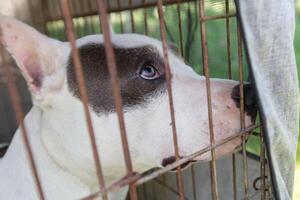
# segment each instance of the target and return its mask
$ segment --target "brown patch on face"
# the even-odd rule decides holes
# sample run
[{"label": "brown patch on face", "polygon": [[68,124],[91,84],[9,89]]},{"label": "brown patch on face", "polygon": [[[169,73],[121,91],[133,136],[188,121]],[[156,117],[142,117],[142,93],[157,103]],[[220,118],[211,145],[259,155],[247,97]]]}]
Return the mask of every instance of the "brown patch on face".
[{"label": "brown patch on face", "polygon": [[[116,59],[118,75],[121,87],[121,94],[124,108],[145,104],[152,98],[148,98],[152,95],[162,93],[165,91],[165,81],[163,60],[158,51],[154,47],[148,46],[142,46],[144,47],[130,48],[122,48],[114,47]],[[106,62],[105,48],[103,45],[95,44],[88,44],[79,48],[84,75],[86,82],[87,89],[90,105],[96,113],[107,113],[115,111],[114,100],[112,93],[112,89],[108,70]],[[80,98],[78,85],[73,65],[72,59],[70,56],[67,71],[67,78],[69,89],[74,95],[75,97]],[[139,70],[146,65],[150,65],[156,68],[160,75],[158,78],[151,80],[146,80],[140,77]]]}]

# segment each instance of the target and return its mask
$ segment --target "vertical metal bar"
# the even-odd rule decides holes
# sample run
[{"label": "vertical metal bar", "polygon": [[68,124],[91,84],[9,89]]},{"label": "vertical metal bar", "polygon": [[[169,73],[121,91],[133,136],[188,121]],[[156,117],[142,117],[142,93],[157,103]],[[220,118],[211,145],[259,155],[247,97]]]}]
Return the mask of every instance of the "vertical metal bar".
[{"label": "vertical metal bar", "polygon": [[181,13],[181,9],[180,4],[181,4],[180,0],[177,0],[177,8],[178,24],[179,36],[180,48],[180,52],[182,56],[183,57],[184,57],[183,44],[183,37],[182,28]]},{"label": "vertical metal bar", "polygon": [[[88,16],[83,16],[82,19],[83,17],[83,21],[84,31],[82,32],[82,36],[91,34],[89,29],[90,27],[88,23],[89,23],[88,20]],[[85,9],[83,9],[87,6],[88,2],[86,1],[79,1],[79,7],[82,12],[85,12]],[[80,26],[81,28],[81,25]]]},{"label": "vertical metal bar", "polygon": [[[120,24],[121,33],[124,33],[124,26],[123,21],[122,12],[119,12],[119,16]],[[117,5],[119,10],[121,7],[121,5],[120,0],[117,0]]]},{"label": "vertical metal bar", "polygon": [[[131,29],[133,33],[136,31],[135,28],[135,23],[134,19],[133,10],[131,9],[130,12],[131,25]],[[129,0],[129,7],[131,8],[132,7],[132,0]]]},{"label": "vertical metal bar", "polygon": [[45,34],[48,35],[49,35],[49,31],[47,26],[49,15],[49,2],[44,1],[40,3],[40,10],[41,10],[43,14],[43,18],[44,18],[43,20],[45,24],[44,25]]},{"label": "vertical metal bar", "polygon": [[[79,18],[78,17],[77,18],[73,18],[74,30],[75,28],[76,35],[77,37],[81,37],[82,35],[82,30],[79,28],[81,27],[79,22]],[[73,12],[77,15],[76,16],[80,15],[79,14],[79,10],[77,4],[78,1],[75,0],[71,1],[70,6],[71,13],[72,12]]]},{"label": "vertical metal bar", "polygon": [[[237,32],[238,52],[238,58],[239,72],[240,86],[239,91],[240,89],[240,118],[241,130],[245,129],[245,119],[244,106],[244,102],[243,77],[243,57],[242,42],[240,26],[240,23],[237,19]],[[242,137],[242,146],[243,162],[243,166],[244,186],[245,198],[246,200],[249,198],[248,195],[248,168],[246,146],[246,138],[244,134]]]},{"label": "vertical metal bar", "polygon": [[[88,22],[91,28],[92,33],[95,34],[96,32],[94,23],[93,18],[93,16],[89,16],[88,18]],[[88,0],[87,3],[87,8],[88,10],[92,10],[92,5],[90,0]]]},{"label": "vertical metal bar", "polygon": [[[227,44],[227,50],[228,70],[228,79],[232,80],[232,72],[231,55],[231,42],[230,25],[230,18],[228,17],[229,13],[229,0],[225,0],[225,4],[226,20],[226,26]],[[235,154],[232,154],[232,166],[233,190],[233,200],[237,200],[237,191],[236,174],[236,159]]]},{"label": "vertical metal bar", "polygon": [[[226,19],[226,26],[227,42],[227,50],[228,66],[228,78],[231,79],[232,79],[231,58],[231,44],[230,27],[230,18],[227,16]],[[228,15],[229,15],[229,0],[225,0],[226,11],[226,15]]]},{"label": "vertical metal bar", "polygon": [[267,156],[264,158],[266,159],[265,162],[266,163],[265,168],[265,176],[268,177],[266,185],[266,193],[267,191],[266,199],[275,199],[273,193],[272,182],[270,174],[270,167],[269,163],[270,163]]},{"label": "vertical metal bar", "polygon": [[[144,19],[144,28],[145,32],[144,32],[147,36],[149,34],[148,27],[148,23],[147,18],[148,20],[147,8],[145,8],[143,9]],[[142,0],[144,1],[141,3],[145,4],[146,0]]]},{"label": "vertical metal bar", "polygon": [[156,185],[154,181],[151,182],[152,188],[152,200],[157,200],[157,197],[156,192],[157,194],[156,189]]},{"label": "vertical metal bar", "polygon": [[[53,33],[54,37],[58,39],[59,37],[59,33],[57,27],[58,27],[57,24],[57,20],[53,21],[51,23],[53,29]],[[51,15],[53,15],[53,11],[56,9],[55,4],[56,3],[58,2],[56,1],[49,1],[48,4],[50,3],[50,7],[51,8],[47,9],[49,17]]]},{"label": "vertical metal bar", "polygon": [[196,166],[192,165],[191,168],[192,182],[193,197],[194,200],[197,200],[197,195],[196,182],[195,176],[196,178],[196,176],[194,167]]},{"label": "vertical metal bar", "polygon": [[236,158],[235,154],[232,154],[232,165],[233,169],[232,167],[233,179],[233,200],[237,200],[237,183],[236,179],[237,181],[236,174]]},{"label": "vertical metal bar", "polygon": [[[25,145],[25,149],[29,162],[30,169],[34,180],[35,187],[37,191],[38,197],[39,199],[44,200],[45,198],[39,177],[38,171],[37,170],[36,163],[33,156],[32,149],[30,143],[26,126],[23,120],[24,119],[24,115],[21,104],[20,100],[20,96],[11,71],[8,63],[6,60],[4,53],[3,47],[0,43],[0,61],[3,63],[0,63],[3,67],[4,78],[5,76],[7,80],[7,85],[12,104],[15,114],[18,125],[19,124],[21,132],[21,136],[24,144]],[[0,28],[0,39],[2,34]]]},{"label": "vertical metal bar", "polygon": [[[133,176],[134,174],[132,164],[129,147],[126,132],[123,109],[122,106],[122,97],[120,93],[120,84],[118,79],[117,68],[113,46],[112,44],[108,21],[106,10],[104,3],[104,0],[97,0],[97,5],[99,14],[100,22],[103,32],[104,42],[108,68],[112,86],[113,88],[113,93],[115,104],[117,114],[118,118],[121,137],[125,162],[127,169],[127,176]],[[130,194],[131,200],[137,200],[137,195],[136,186],[133,182],[130,185]]]},{"label": "vertical metal bar", "polygon": [[[163,199],[167,199],[166,187],[164,187],[163,190]],[[166,185],[167,185],[166,182],[166,174],[163,174],[162,177],[162,182]]]},{"label": "vertical metal bar", "polygon": [[142,191],[143,195],[143,200],[148,200],[147,197],[147,188],[145,184],[145,182],[142,186],[143,193]]},{"label": "vertical metal bar", "polygon": [[[206,82],[207,101],[208,109],[209,130],[210,134],[210,142],[211,146],[215,144],[214,134],[213,123],[212,104],[211,95],[210,78],[208,62],[208,48],[205,23],[204,19],[205,15],[204,6],[205,6],[205,2],[204,0],[200,0],[199,6],[200,26],[201,37],[202,55],[203,68]],[[215,149],[212,149],[211,152],[212,161],[210,163],[211,179],[212,199],[217,200],[219,199],[217,181],[216,164],[216,160]]]},{"label": "vertical metal bar", "polygon": [[265,191],[266,187],[266,183],[265,176],[266,178],[265,169],[265,152],[264,143],[263,132],[261,128],[260,139],[260,163],[261,167],[260,165],[261,175],[261,188],[260,186],[261,192],[261,198],[262,200],[266,199],[266,193]]},{"label": "vertical metal bar", "polygon": [[[93,156],[97,177],[98,182],[100,189],[100,190],[104,188],[105,184],[103,175],[101,167],[101,163],[97,147],[94,130],[93,127],[91,117],[88,106],[88,97],[84,78],[82,69],[82,65],[80,59],[80,55],[76,45],[76,39],[74,33],[74,29],[72,21],[71,13],[70,12],[69,1],[67,0],[60,0],[61,10],[62,8],[62,13],[64,18],[67,37],[70,43],[71,49],[72,59],[73,59],[76,76],[79,86],[80,97],[83,104],[84,114],[85,112],[85,118],[87,123],[87,127],[91,144]],[[107,200],[107,195],[105,192],[102,196],[103,200]]]},{"label": "vertical metal bar", "polygon": [[30,19],[32,23],[32,24],[36,26],[37,25],[36,22],[36,17],[33,16],[34,11],[35,12],[32,0],[27,0],[28,8],[29,6],[30,15]]},{"label": "vertical metal bar", "polygon": [[[166,32],[164,24],[163,5],[163,0],[158,0],[157,4],[158,8],[158,10],[160,29],[161,37],[163,50],[163,54],[165,69],[165,74],[166,78],[168,95],[169,101],[169,105],[171,118],[171,122],[173,135],[173,141],[176,160],[180,159],[179,153],[178,142],[176,125],[175,118],[174,106],[173,101],[173,97],[171,80],[171,76],[172,76],[169,63],[168,52],[167,41],[166,36]],[[181,169],[179,165],[177,168],[177,183],[179,190],[180,196],[180,200],[184,200],[185,195],[184,192],[184,188]]]},{"label": "vertical metal bar", "polygon": [[108,19],[111,24],[110,24],[113,29],[113,24],[111,20],[110,21],[111,17],[109,10],[110,12],[110,0],[105,0],[104,3],[105,9],[106,7]]}]

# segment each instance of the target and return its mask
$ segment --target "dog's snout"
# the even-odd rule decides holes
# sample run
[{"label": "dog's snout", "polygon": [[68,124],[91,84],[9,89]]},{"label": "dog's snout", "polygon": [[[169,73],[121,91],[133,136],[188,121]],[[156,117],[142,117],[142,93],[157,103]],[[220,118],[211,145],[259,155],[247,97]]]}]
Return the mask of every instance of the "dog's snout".
[{"label": "dog's snout", "polygon": [[[253,85],[246,83],[243,85],[244,101],[244,107],[246,114],[250,116],[252,120],[254,120],[256,116],[257,112],[256,99],[255,90],[253,86]],[[240,102],[241,98],[240,89],[240,85],[237,85],[233,87],[231,96],[239,109],[240,107]]]}]

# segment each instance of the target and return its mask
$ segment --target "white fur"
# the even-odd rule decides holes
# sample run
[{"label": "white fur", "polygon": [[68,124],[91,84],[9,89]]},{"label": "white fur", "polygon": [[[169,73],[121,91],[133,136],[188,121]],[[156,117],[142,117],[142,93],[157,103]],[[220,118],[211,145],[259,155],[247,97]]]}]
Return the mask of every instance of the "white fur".
[{"label": "white fur", "polygon": [[[41,44],[38,49],[22,40],[20,41],[29,51],[39,54],[37,62],[42,63],[48,62],[43,71],[46,72],[42,88],[39,92],[32,91],[34,106],[25,120],[43,188],[48,199],[77,199],[96,191],[98,188],[91,148],[81,101],[76,98],[69,92],[66,79],[66,67],[70,50],[69,43],[63,43],[43,37],[27,26],[9,18],[0,16],[0,27],[5,31],[2,39],[22,69],[22,59],[14,52],[21,52],[26,54],[18,42],[9,40],[11,35],[26,35],[30,41]],[[127,133],[134,170],[138,172],[143,172],[154,167],[159,167],[164,158],[174,155],[169,107],[167,93],[153,96],[149,104],[125,111],[125,117]],[[169,60],[172,73],[173,92],[180,156],[188,155],[209,145],[209,133],[207,115],[207,106],[205,80],[169,51]],[[31,200],[37,198],[26,155],[21,139],[21,132],[18,130],[6,155],[0,162],[0,186],[1,190],[0,199],[20,199]],[[98,147],[107,186],[126,175],[126,173],[117,117],[115,113],[107,114],[97,114],[90,109]],[[239,110],[235,105],[230,96],[233,87],[238,82],[221,80],[212,80],[213,113],[215,137],[216,141],[223,139],[239,131]],[[161,42],[145,36],[136,34],[128,34],[120,35],[112,34],[112,40],[113,44],[120,47],[127,48],[150,45],[156,48],[162,54]],[[239,138],[217,150],[217,155],[221,156],[234,150],[241,143]],[[77,41],[78,46],[90,43],[103,43],[103,38],[100,34],[82,38]],[[120,191],[110,194],[110,200],[125,199],[127,187]],[[201,160],[210,159],[210,154],[206,154],[196,159]],[[14,29],[7,29],[5,23],[10,23]],[[247,118],[247,125],[251,120]],[[49,62],[48,55],[51,59],[51,64]],[[31,35],[38,35],[32,38]],[[43,52],[40,56],[39,52]]]}]

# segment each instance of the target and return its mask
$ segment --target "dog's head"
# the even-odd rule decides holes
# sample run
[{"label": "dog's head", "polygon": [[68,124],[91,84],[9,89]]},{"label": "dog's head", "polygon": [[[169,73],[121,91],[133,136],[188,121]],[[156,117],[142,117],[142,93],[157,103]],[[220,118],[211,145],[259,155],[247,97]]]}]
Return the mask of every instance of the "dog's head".
[{"label": "dog's head", "polygon": [[[42,129],[41,133],[45,147],[54,160],[65,168],[87,180],[94,179],[94,168],[92,156],[80,94],[70,50],[70,44],[51,39],[39,33],[30,27],[16,20],[1,16],[0,25],[2,32],[1,41],[16,61],[27,83],[32,96],[34,105],[43,110]],[[133,34],[112,34],[112,42],[114,47],[124,109],[127,134],[134,168],[137,171],[143,171],[161,165],[165,159],[174,156],[173,140],[163,57],[161,42],[143,35]],[[125,172],[124,162],[118,124],[112,92],[112,88],[106,62],[105,49],[102,35],[92,35],[77,40],[89,99],[89,107],[96,136],[96,140],[106,175],[112,177]],[[206,87],[204,77],[198,75],[176,54],[169,50],[169,59],[172,75],[172,83],[177,132],[180,156],[185,156],[210,145]],[[237,102],[239,98],[235,81],[211,79],[212,103],[215,140],[220,141],[240,131],[240,111]],[[218,147],[216,153],[219,157],[233,151],[242,143],[239,138]],[[205,159],[210,159],[210,152],[197,158],[198,160]],[[246,125],[251,124],[251,118],[255,115],[246,115]]]}]

